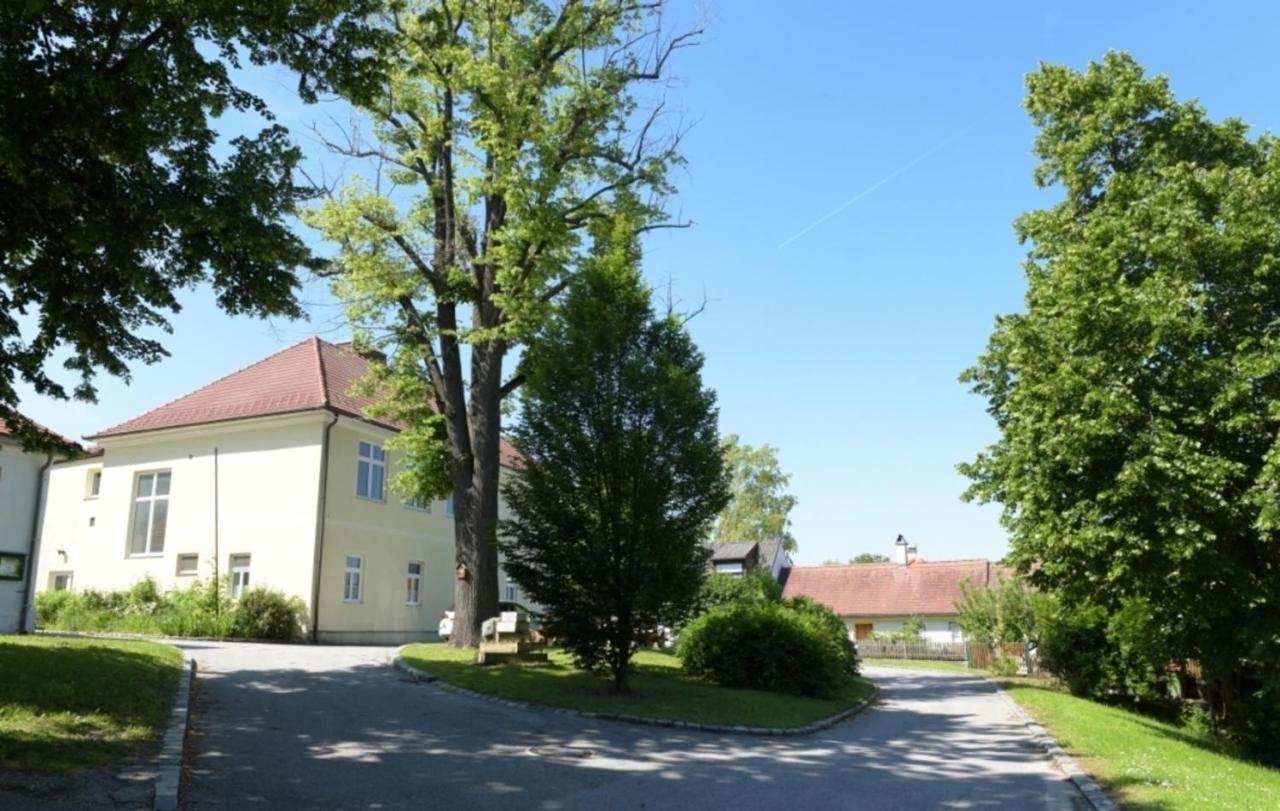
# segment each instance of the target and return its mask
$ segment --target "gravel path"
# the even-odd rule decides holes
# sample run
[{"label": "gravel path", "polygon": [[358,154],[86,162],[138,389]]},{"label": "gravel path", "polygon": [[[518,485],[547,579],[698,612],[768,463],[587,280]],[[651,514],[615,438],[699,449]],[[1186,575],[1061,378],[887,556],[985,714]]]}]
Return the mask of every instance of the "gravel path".
[{"label": "gravel path", "polygon": [[867,673],[882,685],[882,699],[857,718],[814,736],[793,739],[714,735],[590,720],[479,701],[409,681],[385,665],[391,649],[192,643],[184,646],[201,662],[195,721],[187,778],[187,807],[342,808],[722,808],[964,808],[1073,809],[1086,807],[1075,789],[1039,750],[987,681],[963,675],[871,668]]}]

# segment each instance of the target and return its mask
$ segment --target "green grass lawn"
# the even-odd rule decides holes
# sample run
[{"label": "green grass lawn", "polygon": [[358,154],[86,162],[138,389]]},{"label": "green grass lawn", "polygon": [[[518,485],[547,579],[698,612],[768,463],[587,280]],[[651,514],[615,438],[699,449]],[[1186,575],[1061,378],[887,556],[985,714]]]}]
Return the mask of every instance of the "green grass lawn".
[{"label": "green grass lawn", "polygon": [[1127,809],[1280,809],[1280,771],[1237,759],[1206,734],[1162,722],[1134,712],[1089,701],[1052,688],[1020,680],[1002,683],[1011,696],[1039,721],[1066,751]]},{"label": "green grass lawn", "polygon": [[940,671],[965,673],[971,675],[986,675],[985,671],[969,668],[962,662],[927,660],[897,659],[865,658],[861,660],[864,665],[871,666]]},{"label": "green grass lawn", "polygon": [[452,684],[499,697],[583,711],[624,714],[714,724],[762,727],[788,727],[804,725],[831,715],[862,700],[873,692],[872,682],[856,678],[837,699],[819,699],[761,691],[724,688],[681,675],[677,658],[670,654],[647,650],[636,654],[631,694],[613,694],[609,681],[574,668],[564,651],[550,651],[550,664],[543,666],[502,666],[480,667],[473,664],[474,651],[456,649],[445,644],[416,644],[402,651],[403,660]]},{"label": "green grass lawn", "polygon": [[36,771],[57,771],[80,766],[98,766],[116,763],[135,753],[154,751],[162,736],[181,671],[182,657],[177,649],[156,643],[25,636],[0,636],[0,767]]}]

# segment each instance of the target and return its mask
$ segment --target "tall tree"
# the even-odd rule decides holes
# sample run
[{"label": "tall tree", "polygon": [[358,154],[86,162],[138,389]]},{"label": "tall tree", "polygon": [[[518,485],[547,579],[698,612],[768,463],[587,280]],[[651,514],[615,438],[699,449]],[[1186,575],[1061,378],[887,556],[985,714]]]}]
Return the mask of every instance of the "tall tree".
[{"label": "tall tree", "polygon": [[678,134],[667,126],[660,97],[639,98],[639,87],[664,81],[670,56],[693,38],[693,34],[670,35],[662,26],[663,2],[624,0],[494,0],[482,3],[406,0],[386,20],[395,40],[387,61],[388,82],[361,110],[374,123],[371,139],[351,132],[329,144],[340,154],[372,159],[378,179],[338,191],[308,219],[341,248],[335,261],[342,274],[335,289],[347,302],[358,340],[386,349],[391,361],[375,368],[368,384],[385,394],[381,412],[407,424],[396,443],[408,461],[395,483],[404,493],[454,496],[457,565],[454,645],[476,645],[481,622],[497,610],[497,519],[502,406],[526,379],[522,372],[503,369],[508,354],[538,329],[555,298],[569,285],[581,261],[581,234],[594,222],[609,219],[619,193],[647,201],[634,212],[637,230],[666,223],[660,204],[669,190],[667,171],[677,161]]},{"label": "tall tree", "polygon": [[1097,603],[1127,630],[1163,644],[1168,659],[1195,658],[1204,666],[1214,714],[1254,746],[1280,740],[1280,448],[1280,335],[1280,148],[1272,135],[1251,138],[1240,120],[1212,121],[1197,103],[1176,101],[1165,77],[1151,77],[1128,55],[1113,53],[1082,71],[1045,64],[1028,78],[1027,108],[1038,128],[1036,184],[1060,188],[1062,201],[1018,218],[1017,233],[1028,244],[1026,312],[998,318],[987,352],[964,377],[988,402],[1001,434],[997,442],[962,470],[973,479],[969,497],[1002,503],[1015,563],[1037,587],[1057,592],[1068,608]]},{"label": "tall tree", "polygon": [[714,529],[714,539],[721,542],[781,540],[786,551],[795,552],[798,544],[790,530],[790,513],[798,500],[786,490],[790,482],[790,475],[782,472],[775,448],[767,444],[757,447],[742,443],[737,435],[731,434],[723,440],[726,463],[731,475],[731,501],[720,516]]},{"label": "tall tree", "polygon": [[503,525],[502,547],[508,572],[535,601],[545,606],[579,665],[611,674],[617,691],[627,690],[630,662],[644,631],[681,622],[694,607],[702,587],[708,552],[702,541],[728,495],[718,435],[714,393],[701,384],[702,357],[675,316],[656,318],[636,267],[638,258],[631,222],[621,217],[614,228],[600,228],[598,258],[573,282],[564,303],[526,354],[522,416],[514,435],[525,457],[520,475],[508,480],[503,490],[513,518]]},{"label": "tall tree", "polygon": [[[297,270],[320,266],[286,222],[304,193],[291,178],[300,156],[263,101],[233,82],[232,71],[246,57],[254,63],[283,62],[299,71],[301,96],[311,101],[318,90],[338,87],[355,96],[371,85],[378,63],[369,58],[383,35],[363,22],[378,0],[130,2],[91,0],[0,3],[0,416],[29,440],[38,443],[39,433],[17,413],[19,379],[49,397],[94,400],[97,370],[127,378],[131,361],[155,362],[166,354],[161,342],[139,333],[148,328],[170,329],[165,314],[179,310],[175,292],[208,281],[226,312],[300,316],[294,296]],[[268,120],[262,131],[219,144],[212,120],[230,109],[255,112]],[[71,392],[45,368],[62,346],[70,352],[63,366],[79,377]]]}]

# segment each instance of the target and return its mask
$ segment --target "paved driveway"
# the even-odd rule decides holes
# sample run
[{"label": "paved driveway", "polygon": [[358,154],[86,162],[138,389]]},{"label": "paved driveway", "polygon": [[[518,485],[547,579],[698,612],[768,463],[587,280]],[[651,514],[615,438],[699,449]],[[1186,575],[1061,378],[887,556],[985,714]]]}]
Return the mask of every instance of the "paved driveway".
[{"label": "paved driveway", "polygon": [[882,701],[857,718],[817,735],[796,739],[714,735],[590,720],[478,701],[405,680],[385,665],[390,649],[194,643],[186,646],[201,663],[196,726],[187,779],[187,808],[489,808],[843,808],[1068,809],[1085,807],[1072,786],[1035,747],[987,682],[961,675],[878,669],[867,672],[882,684]]}]

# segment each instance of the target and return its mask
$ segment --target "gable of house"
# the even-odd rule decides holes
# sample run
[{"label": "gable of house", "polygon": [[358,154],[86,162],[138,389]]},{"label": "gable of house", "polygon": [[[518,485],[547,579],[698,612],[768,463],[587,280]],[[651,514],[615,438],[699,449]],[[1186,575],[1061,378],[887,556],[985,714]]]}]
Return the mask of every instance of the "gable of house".
[{"label": "gable of house", "polygon": [[915,560],[908,564],[888,563],[792,568],[784,589],[784,597],[806,596],[829,607],[841,617],[877,617],[956,616],[955,603],[962,595],[961,584],[967,582],[983,586],[990,580],[991,564],[986,559],[935,561]]}]

